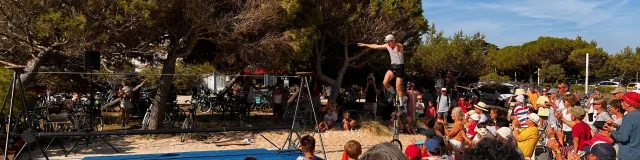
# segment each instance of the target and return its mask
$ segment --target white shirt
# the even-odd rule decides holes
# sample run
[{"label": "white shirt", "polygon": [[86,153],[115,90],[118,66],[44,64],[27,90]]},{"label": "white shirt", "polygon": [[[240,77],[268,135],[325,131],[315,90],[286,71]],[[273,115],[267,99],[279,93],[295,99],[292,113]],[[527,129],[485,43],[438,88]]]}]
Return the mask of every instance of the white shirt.
[{"label": "white shirt", "polygon": [[[562,116],[565,120],[570,121],[571,121],[571,114],[568,109],[569,108],[566,108],[562,110]],[[568,125],[564,123],[563,124],[562,130],[565,131],[572,131],[572,128]]]},{"label": "white shirt", "polygon": [[479,123],[486,122],[487,120],[487,118],[485,114],[479,114],[480,116]]},{"label": "white shirt", "polygon": [[391,64],[404,64],[404,62],[403,53],[398,51],[399,47],[399,46],[397,43],[396,46],[393,48],[390,47],[392,46],[388,46],[386,47],[389,52],[390,57],[391,61]]}]

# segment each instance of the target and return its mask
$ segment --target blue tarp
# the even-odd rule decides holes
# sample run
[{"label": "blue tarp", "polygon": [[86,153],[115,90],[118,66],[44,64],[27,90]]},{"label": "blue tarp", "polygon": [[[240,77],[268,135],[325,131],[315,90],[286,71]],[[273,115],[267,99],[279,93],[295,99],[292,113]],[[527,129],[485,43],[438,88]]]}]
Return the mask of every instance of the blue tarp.
[{"label": "blue tarp", "polygon": [[247,149],[243,150],[221,150],[209,151],[187,152],[165,153],[151,154],[129,155],[110,156],[90,157],[83,158],[83,160],[171,160],[175,159],[186,160],[196,160],[209,159],[232,160],[243,160],[247,157],[254,157],[260,160],[291,160],[303,155],[302,153],[298,152],[277,153],[273,150],[259,149]]}]

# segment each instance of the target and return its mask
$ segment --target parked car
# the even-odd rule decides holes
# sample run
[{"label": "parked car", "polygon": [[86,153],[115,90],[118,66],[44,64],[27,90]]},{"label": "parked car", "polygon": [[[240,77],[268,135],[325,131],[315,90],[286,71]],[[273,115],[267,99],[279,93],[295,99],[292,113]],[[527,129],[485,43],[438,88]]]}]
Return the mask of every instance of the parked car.
[{"label": "parked car", "polygon": [[503,83],[499,84],[485,85],[477,89],[478,90],[480,95],[479,97],[481,101],[486,103],[504,107],[509,97],[513,96],[515,86],[511,84],[506,83]]},{"label": "parked car", "polygon": [[478,92],[479,91],[470,87],[458,86],[457,89],[457,94],[458,92],[459,96],[463,96],[468,99],[470,99],[474,96],[480,97],[480,93]]},{"label": "parked car", "polygon": [[640,83],[636,82],[632,83],[627,84],[627,89],[632,90],[636,90],[638,89],[635,87],[640,87]]},{"label": "parked car", "polygon": [[619,82],[607,81],[602,81],[598,83],[597,86],[602,87],[616,87],[620,86],[620,83]]}]

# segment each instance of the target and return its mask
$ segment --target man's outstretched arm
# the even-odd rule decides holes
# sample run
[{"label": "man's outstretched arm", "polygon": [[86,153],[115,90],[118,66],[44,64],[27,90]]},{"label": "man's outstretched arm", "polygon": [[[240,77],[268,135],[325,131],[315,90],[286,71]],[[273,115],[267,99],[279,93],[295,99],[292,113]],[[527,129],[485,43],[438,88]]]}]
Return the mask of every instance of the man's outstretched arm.
[{"label": "man's outstretched arm", "polygon": [[363,47],[365,47],[375,49],[386,49],[386,44],[384,45],[370,44],[358,43],[358,46]]}]

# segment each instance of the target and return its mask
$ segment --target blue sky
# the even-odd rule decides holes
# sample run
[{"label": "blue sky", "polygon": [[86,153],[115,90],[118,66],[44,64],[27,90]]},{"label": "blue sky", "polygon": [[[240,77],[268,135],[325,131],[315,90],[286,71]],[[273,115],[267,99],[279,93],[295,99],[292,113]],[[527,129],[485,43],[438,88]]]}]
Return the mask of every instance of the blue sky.
[{"label": "blue sky", "polygon": [[640,0],[422,0],[425,18],[431,23],[435,23],[437,30],[444,31],[447,36],[461,30],[469,34],[479,32],[485,34],[488,42],[493,43],[501,47],[520,44],[537,39],[540,36],[548,36],[574,38],[581,35],[585,41],[596,40],[599,46],[610,54],[615,54],[627,46],[634,48],[640,45],[640,10],[636,9],[640,6]]}]

